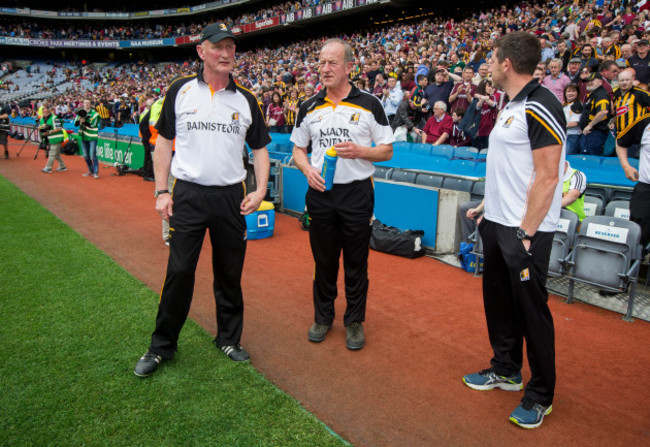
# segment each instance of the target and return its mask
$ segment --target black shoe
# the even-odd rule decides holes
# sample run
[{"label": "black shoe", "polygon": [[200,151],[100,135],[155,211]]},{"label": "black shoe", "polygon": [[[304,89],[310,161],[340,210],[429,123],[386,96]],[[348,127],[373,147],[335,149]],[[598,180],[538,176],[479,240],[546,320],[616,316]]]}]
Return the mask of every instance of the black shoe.
[{"label": "black shoe", "polygon": [[605,297],[609,297],[617,295],[620,292],[615,292],[603,290],[599,290],[599,295]]},{"label": "black shoe", "polygon": [[140,358],[135,367],[134,372],[135,375],[141,377],[147,377],[151,375],[158,367],[163,360],[162,356],[159,355],[149,350]]},{"label": "black shoe", "polygon": [[236,362],[241,362],[248,361],[250,358],[249,354],[238,344],[237,345],[225,346],[218,348],[225,353],[229,358]]},{"label": "black shoe", "polygon": [[348,349],[353,350],[359,350],[363,348],[365,343],[365,339],[363,327],[360,322],[354,322],[346,328],[346,344]]},{"label": "black shoe", "polygon": [[154,182],[156,178],[148,176],[144,176],[143,179],[145,181],[150,182]]},{"label": "black shoe", "polygon": [[309,330],[308,334],[308,338],[310,342],[318,343],[324,341],[326,337],[327,333],[331,328],[331,325],[326,325],[322,324],[314,323]]},{"label": "black shoe", "polygon": [[5,159],[9,159],[10,158],[9,156],[9,152],[7,151],[5,151],[4,156]]}]

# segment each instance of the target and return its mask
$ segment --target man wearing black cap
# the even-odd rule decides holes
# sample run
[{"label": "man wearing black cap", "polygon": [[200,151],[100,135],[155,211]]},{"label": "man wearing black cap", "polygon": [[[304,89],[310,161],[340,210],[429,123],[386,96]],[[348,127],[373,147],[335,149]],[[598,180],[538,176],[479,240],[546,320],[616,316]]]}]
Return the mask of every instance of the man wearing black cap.
[{"label": "man wearing black cap", "polygon": [[592,73],[586,80],[586,87],[589,93],[580,122],[580,127],[583,131],[583,137],[581,140],[581,153],[592,155],[603,155],[604,146],[607,136],[608,129],[607,122],[611,109],[611,101],[609,96],[603,85],[603,81],[600,73]]},{"label": "man wearing black cap", "polygon": [[637,51],[636,55],[631,56],[628,61],[631,68],[635,70],[637,80],[641,83],[647,85],[650,83],[650,59],[649,50],[650,48],[648,40],[643,39],[637,42]]},{"label": "man wearing black cap", "polygon": [[[269,159],[266,147],[270,139],[261,110],[253,94],[236,84],[231,74],[235,59],[236,39],[228,27],[221,24],[210,24],[203,29],[197,51],[204,67],[195,75],[176,79],[168,88],[156,127],[159,133],[154,153],[156,211],[170,223],[170,252],[166,276],[162,291],[156,323],[149,350],[137,363],[134,373],[142,378],[151,375],[163,360],[174,358],[180,331],[187,317],[192,299],[196,267],[206,230],[210,233],[217,319],[216,346],[234,361],[247,361],[250,355],[240,346],[243,323],[243,300],[240,282],[246,247],[246,223],[243,216],[257,210],[266,193],[269,171]],[[246,173],[242,160],[242,149],[246,143],[254,152],[254,166],[258,189],[246,195],[244,184]],[[167,190],[170,170],[176,181],[171,191]],[[172,159],[172,145],[176,153]]]}]

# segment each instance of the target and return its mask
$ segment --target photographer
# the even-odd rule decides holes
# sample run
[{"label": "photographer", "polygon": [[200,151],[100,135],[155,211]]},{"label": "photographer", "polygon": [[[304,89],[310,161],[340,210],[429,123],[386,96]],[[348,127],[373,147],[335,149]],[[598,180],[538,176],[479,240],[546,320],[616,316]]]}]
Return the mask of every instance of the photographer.
[{"label": "photographer", "polygon": [[9,105],[3,105],[0,108],[0,145],[4,145],[4,155],[5,159],[9,159],[8,144],[8,138],[9,126],[10,122],[9,119],[11,112]]},{"label": "photographer", "polygon": [[83,108],[76,111],[76,117],[74,124],[79,127],[79,134],[81,142],[85,161],[88,167],[88,171],[82,175],[86,177],[93,175],[95,179],[99,179],[98,172],[97,145],[98,137],[98,131],[100,116],[92,107],[91,101],[87,99],[83,103]]},{"label": "photographer", "polygon": [[45,168],[41,169],[43,173],[52,173],[52,168],[55,160],[57,160],[59,164],[57,171],[62,172],[66,171],[67,169],[63,160],[60,154],[64,136],[61,120],[57,116],[53,114],[49,105],[42,106],[42,117],[39,122],[39,130],[42,139],[46,139],[47,146],[49,147],[49,157]]}]

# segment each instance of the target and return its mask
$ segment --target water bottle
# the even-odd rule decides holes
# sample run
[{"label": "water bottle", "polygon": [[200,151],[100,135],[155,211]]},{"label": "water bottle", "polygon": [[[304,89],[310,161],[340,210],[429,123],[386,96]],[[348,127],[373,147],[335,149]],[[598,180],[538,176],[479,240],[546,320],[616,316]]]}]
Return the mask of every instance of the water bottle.
[{"label": "water bottle", "polygon": [[332,147],[326,151],[322,167],[321,174],[325,181],[325,190],[327,191],[332,189],[338,157],[336,150]]}]

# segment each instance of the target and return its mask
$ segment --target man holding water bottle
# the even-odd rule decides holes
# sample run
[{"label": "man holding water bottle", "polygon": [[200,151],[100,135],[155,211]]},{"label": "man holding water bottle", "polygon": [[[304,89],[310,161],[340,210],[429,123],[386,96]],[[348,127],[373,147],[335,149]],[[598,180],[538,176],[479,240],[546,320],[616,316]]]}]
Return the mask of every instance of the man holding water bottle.
[{"label": "man holding water bottle", "polygon": [[[354,64],[353,49],[342,39],[330,39],[321,48],[319,62],[322,90],[301,105],[291,137],[295,164],[307,178],[309,188],[305,198],[311,219],[310,230],[310,243],[315,263],[313,294],[315,313],[314,323],[309,330],[308,339],[312,342],[322,342],[331,328],[335,315],[334,301],[337,295],[337,280],[341,250],[344,256],[345,286],[347,306],[343,321],[346,328],[346,344],[348,349],[359,350],[366,344],[363,328],[368,287],[367,263],[374,203],[374,190],[371,178],[374,172],[373,162],[385,161],[392,158],[393,134],[382,105],[376,97],[361,91],[350,83],[349,76]],[[327,190],[322,170],[328,149],[329,168],[336,164],[332,187]],[[312,145],[311,163],[306,153],[310,141]],[[331,163],[332,147],[336,153],[337,163]]]}]

